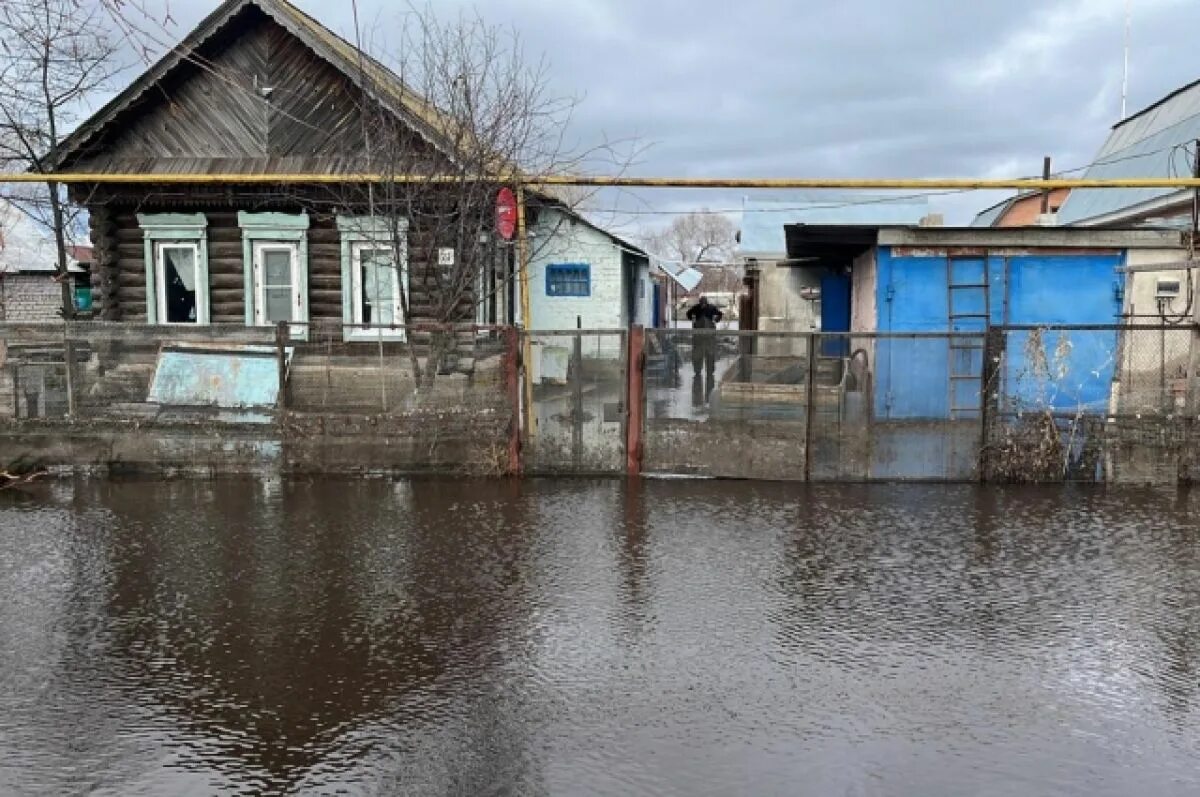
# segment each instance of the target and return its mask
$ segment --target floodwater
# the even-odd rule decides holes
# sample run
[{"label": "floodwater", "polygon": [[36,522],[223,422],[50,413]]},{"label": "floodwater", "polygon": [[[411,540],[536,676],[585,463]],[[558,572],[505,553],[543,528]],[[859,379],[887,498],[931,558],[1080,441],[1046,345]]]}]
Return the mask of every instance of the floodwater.
[{"label": "floodwater", "polygon": [[1200,793],[1200,492],[901,486],[811,487],[733,482],[536,480],[523,483],[440,481],[288,481],[148,482],[79,480],[0,494],[0,794],[228,794],[1103,795]]}]

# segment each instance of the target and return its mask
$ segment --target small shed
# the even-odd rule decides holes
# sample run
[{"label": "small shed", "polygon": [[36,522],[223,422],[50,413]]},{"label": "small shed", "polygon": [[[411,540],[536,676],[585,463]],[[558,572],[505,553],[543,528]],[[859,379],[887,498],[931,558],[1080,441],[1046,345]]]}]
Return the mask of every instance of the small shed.
[{"label": "small shed", "polygon": [[837,274],[796,268],[789,258],[784,232],[785,225],[797,224],[852,228],[859,225],[896,225],[915,224],[928,214],[927,200],[922,197],[902,197],[861,194],[833,194],[825,192],[812,194],[802,193],[785,198],[745,200],[738,237],[737,257],[744,266],[754,265],[759,271],[759,328],[765,331],[783,331],[806,332],[822,329],[822,307],[811,298],[819,288],[825,296],[833,296],[841,288]]},{"label": "small shed", "polygon": [[[823,330],[846,333],[845,339],[824,341],[826,356],[858,350],[868,357],[876,386],[873,411],[877,419],[962,419],[979,417],[983,361],[982,336],[990,325],[1109,325],[1072,341],[1062,360],[1062,381],[1080,385],[1077,393],[1049,397],[1056,406],[1102,411],[1107,406],[1117,361],[1117,329],[1126,314],[1126,265],[1132,257],[1144,263],[1145,254],[1178,261],[1183,254],[1179,233],[1166,230],[1107,230],[1036,227],[1007,229],[870,226],[787,225],[788,256],[818,278],[832,273],[848,281],[849,290],[836,296],[838,307],[822,296]],[[1007,368],[1023,369],[1022,352],[1010,352]],[[928,338],[886,337],[887,333],[930,333]],[[854,333],[882,333],[879,338],[854,338]]]}]

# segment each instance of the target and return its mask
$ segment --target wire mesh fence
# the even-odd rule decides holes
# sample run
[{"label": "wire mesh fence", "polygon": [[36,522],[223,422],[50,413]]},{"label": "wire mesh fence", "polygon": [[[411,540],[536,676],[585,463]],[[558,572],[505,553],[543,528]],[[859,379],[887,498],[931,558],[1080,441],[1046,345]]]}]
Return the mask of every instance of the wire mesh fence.
[{"label": "wire mesh fence", "polygon": [[981,424],[982,335],[957,334],[782,333],[691,330],[653,330],[646,335],[646,376],[645,467],[648,472],[797,480],[966,479],[974,477]]},{"label": "wire mesh fence", "polygon": [[988,425],[985,458],[987,479],[1006,481],[1110,481],[1171,482],[1192,479],[1195,407],[1195,329],[1189,325],[1120,326],[996,328],[989,339],[991,421]]},{"label": "wire mesh fence", "polygon": [[373,327],[336,324],[313,324],[304,329],[304,334],[293,335],[286,343],[288,362],[284,405],[292,413],[323,413],[395,415],[431,407],[485,410],[502,406],[509,400],[504,388],[504,357],[506,350],[503,329],[488,327]]},{"label": "wire mesh fence", "polygon": [[388,468],[409,466],[480,473],[622,473],[632,461],[646,473],[798,480],[1184,481],[1198,477],[1197,329],[1192,326],[994,327],[984,332],[880,333],[809,333],[654,329],[633,338],[624,330],[522,331],[516,328],[448,326],[356,327],[335,323],[278,328],[73,322],[68,324],[0,324],[0,419],[10,424],[98,420],[145,425],[219,423],[258,424],[319,464]]},{"label": "wire mesh fence", "polygon": [[513,470],[519,401],[518,336],[515,329],[446,326],[371,328],[331,324],[293,325],[285,328],[232,325],[186,325],[154,326],[92,322],[0,326],[0,418],[16,422],[69,420],[133,424],[146,428],[207,425],[206,434],[222,424],[265,428],[311,466],[354,469],[429,468],[498,475]]},{"label": "wire mesh fence", "polygon": [[[645,414],[643,466],[647,472],[703,475],[803,479],[805,471],[805,436],[808,401],[806,382],[809,338],[718,330],[648,330],[645,342]],[[758,342],[767,342],[759,353]]]},{"label": "wire mesh fence", "polygon": [[623,330],[526,332],[523,337],[525,365],[529,382],[529,400],[523,426],[523,455],[525,470],[534,473],[619,473],[625,470],[626,444],[627,336]]}]

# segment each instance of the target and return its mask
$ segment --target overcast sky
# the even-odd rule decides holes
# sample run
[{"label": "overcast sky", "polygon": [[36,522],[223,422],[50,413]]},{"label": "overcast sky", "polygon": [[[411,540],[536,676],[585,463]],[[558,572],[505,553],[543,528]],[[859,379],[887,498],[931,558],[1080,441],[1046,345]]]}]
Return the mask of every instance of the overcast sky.
[{"label": "overcast sky", "polygon": [[[585,147],[609,138],[637,137],[650,146],[635,171],[646,174],[705,176],[843,176],[847,177],[1024,176],[1040,172],[1042,155],[1052,154],[1057,169],[1086,165],[1120,114],[1125,0],[736,0],[492,0],[482,3],[435,0],[433,9],[448,16],[475,5],[487,21],[519,29],[530,56],[546,55],[556,93],[581,96],[572,134]],[[1132,112],[1200,76],[1195,34],[1200,28],[1200,3],[1195,0],[1134,0],[1128,109]],[[675,210],[689,206],[738,207],[741,193],[642,193],[642,209]],[[295,0],[299,6],[349,39],[353,30],[348,0]],[[386,27],[407,5],[399,0],[359,0],[361,18],[372,22],[374,36],[386,42]],[[997,196],[980,193],[932,200],[954,222],[963,222]],[[169,0],[178,39],[215,5],[215,0]],[[667,217],[624,217],[615,221],[627,226]]]}]

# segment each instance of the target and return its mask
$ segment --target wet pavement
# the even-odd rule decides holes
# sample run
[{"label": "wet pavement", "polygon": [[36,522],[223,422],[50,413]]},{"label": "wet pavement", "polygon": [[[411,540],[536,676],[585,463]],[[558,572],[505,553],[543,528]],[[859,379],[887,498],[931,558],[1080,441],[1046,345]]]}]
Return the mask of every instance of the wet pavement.
[{"label": "wet pavement", "polygon": [[298,481],[151,482],[82,480],[46,484],[26,494],[0,493],[0,794],[771,794],[856,795],[1199,794],[1200,492],[952,486],[822,486],[690,481]]}]

